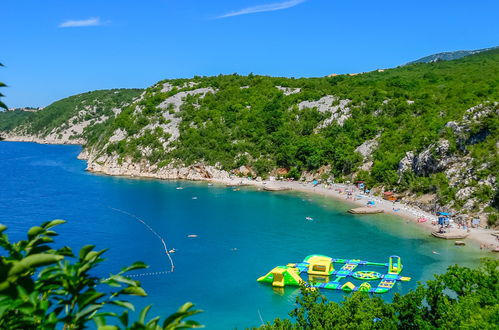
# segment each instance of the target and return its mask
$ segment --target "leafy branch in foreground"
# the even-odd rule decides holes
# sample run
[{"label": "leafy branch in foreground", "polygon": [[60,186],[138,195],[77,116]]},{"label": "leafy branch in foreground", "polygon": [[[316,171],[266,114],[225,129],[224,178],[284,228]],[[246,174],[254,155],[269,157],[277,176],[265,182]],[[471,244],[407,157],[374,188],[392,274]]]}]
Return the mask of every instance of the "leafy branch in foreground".
[{"label": "leafy branch in foreground", "polygon": [[[8,109],[6,105],[1,100],[0,103],[0,108],[2,108],[6,110]],[[0,83],[0,87],[6,87],[7,85],[5,83],[1,82]],[[0,94],[0,98],[5,96],[1,93]],[[4,64],[0,63],[0,67],[3,67],[3,65]]]},{"label": "leafy branch in foreground", "polygon": [[379,297],[373,297],[366,293],[356,292],[339,304],[328,300],[315,289],[304,286],[301,290],[301,296],[297,298],[297,306],[289,315],[293,318],[294,322],[288,319],[275,319],[272,323],[262,326],[262,329],[440,329],[496,329],[499,322],[499,260],[485,260],[479,268],[474,269],[457,266],[450,266],[445,274],[437,275],[425,285],[419,284],[417,288],[404,295],[395,294],[392,304],[388,303]]},{"label": "leafy branch in foreground", "polygon": [[[4,250],[0,258],[0,329],[52,329],[56,328],[73,329],[83,329],[88,327],[88,323],[94,321],[99,330],[118,329],[181,329],[201,327],[197,322],[185,319],[202,311],[192,309],[193,304],[187,302],[176,313],[166,318],[161,324],[159,316],[146,321],[151,306],[146,306],[139,314],[138,320],[130,322],[128,313],[135,310],[134,305],[125,299],[129,296],[147,296],[139,281],[133,280],[126,276],[129,271],[146,268],[145,263],[137,262],[104,279],[95,276],[91,274],[97,265],[104,261],[102,257],[106,250],[95,251],[93,245],[83,246],[76,257],[68,246],[55,250],[50,245],[57,234],[52,228],[65,222],[64,220],[54,220],[31,228],[27,234],[27,239],[11,243],[4,231],[8,228],[0,224],[0,246]],[[122,310],[120,314],[108,311],[110,305]],[[108,318],[121,325],[107,325]]]}]

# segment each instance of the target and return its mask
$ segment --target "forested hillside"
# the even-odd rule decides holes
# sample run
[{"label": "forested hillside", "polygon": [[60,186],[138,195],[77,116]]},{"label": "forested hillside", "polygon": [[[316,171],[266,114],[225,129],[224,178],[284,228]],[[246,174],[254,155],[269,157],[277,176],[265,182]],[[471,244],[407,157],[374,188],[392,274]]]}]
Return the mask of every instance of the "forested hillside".
[{"label": "forested hillside", "polygon": [[4,111],[0,112],[0,131],[9,131],[15,128],[28,121],[30,116],[34,115],[34,112],[30,112],[18,110],[13,111]]},{"label": "forested hillside", "polygon": [[[90,163],[116,168],[132,163],[149,172],[168,166],[210,165],[236,174],[266,177],[279,172],[298,179],[304,172],[337,181],[363,179],[368,185],[409,193],[411,198],[423,195],[430,196],[430,201],[467,213],[488,214],[490,223],[496,220],[498,206],[497,175],[499,171],[498,147],[499,107],[499,49],[451,61],[414,64],[380,72],[376,71],[353,76],[342,75],[333,77],[292,79],[251,75],[247,76],[231,75],[162,81],[149,88],[130,104],[115,112],[108,108],[104,119],[90,123],[82,135]],[[44,135],[66,125],[69,115],[59,116],[55,107],[57,102],[25,123],[25,130],[32,134]],[[135,91],[125,102],[137,96],[141,92]],[[45,115],[51,106],[51,115]]]},{"label": "forested hillside", "polygon": [[0,131],[8,132],[20,135],[33,135],[43,137],[49,137],[51,141],[56,141],[79,140],[84,139],[84,131],[89,128],[98,123],[104,121],[118,113],[125,106],[131,103],[133,99],[139,96],[142,90],[138,89],[113,89],[111,90],[101,90],[79,94],[57,101],[48,106],[42,110],[36,112],[16,111],[8,111],[0,113]]}]

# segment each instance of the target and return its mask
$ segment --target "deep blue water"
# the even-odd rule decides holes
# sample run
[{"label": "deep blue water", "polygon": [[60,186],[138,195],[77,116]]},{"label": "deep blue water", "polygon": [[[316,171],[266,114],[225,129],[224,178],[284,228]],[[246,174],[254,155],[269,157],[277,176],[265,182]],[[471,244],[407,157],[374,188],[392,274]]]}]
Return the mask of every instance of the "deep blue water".
[{"label": "deep blue water", "polygon": [[[175,273],[137,277],[150,296],[133,300],[139,307],[154,304],[151,315],[168,315],[188,300],[206,312],[194,318],[213,329],[241,328],[261,325],[260,316],[266,321],[285,316],[292,308],[298,289],[288,288],[282,293],[255,281],[275,266],[301,260],[309,254],[323,254],[339,258],[356,258],[384,263],[391,254],[401,255],[404,266],[403,275],[413,277],[412,281],[398,284],[392,291],[404,293],[416,286],[416,282],[431,279],[434,273],[443,272],[449,264],[475,265],[483,254],[475,247],[456,247],[450,242],[431,238],[413,223],[388,215],[356,216],[345,214],[348,205],[322,197],[300,193],[269,193],[246,187],[237,192],[223,186],[210,186],[206,183],[134,179],[103,176],[85,172],[85,162],[75,159],[81,148],[76,146],[39,145],[31,143],[0,142],[0,223],[6,224],[12,241],[23,237],[29,227],[57,218],[66,219],[68,223],[58,227],[57,243],[78,249],[85,244],[96,244],[98,248],[110,248],[105,255],[108,259],[98,270],[104,276],[138,260],[150,265],[149,272],[161,272],[171,268],[161,243],[145,226],[131,217],[113,210],[117,208],[138,216],[164,237],[168,246],[177,250],[173,256]],[[329,299],[342,300],[343,292],[325,292]],[[314,217],[314,221],[305,221],[306,216]],[[187,238],[188,234],[196,234],[198,238]]]}]

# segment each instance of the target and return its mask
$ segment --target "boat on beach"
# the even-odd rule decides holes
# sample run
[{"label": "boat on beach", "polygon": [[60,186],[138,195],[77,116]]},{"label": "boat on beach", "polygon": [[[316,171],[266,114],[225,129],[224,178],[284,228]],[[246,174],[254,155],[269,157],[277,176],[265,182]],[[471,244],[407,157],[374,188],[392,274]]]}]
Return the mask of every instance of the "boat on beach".
[{"label": "boat on beach", "polygon": [[285,191],[290,190],[290,188],[284,187],[269,186],[265,186],[264,185],[263,190],[268,191]]},{"label": "boat on beach", "polygon": [[465,233],[447,232],[443,233],[436,231],[435,231],[431,233],[432,235],[432,236],[443,239],[463,239],[469,236],[469,233]]},{"label": "boat on beach", "polygon": [[348,210],[349,213],[354,214],[374,214],[383,213],[384,211],[384,210],[376,208],[370,207],[357,207],[359,208],[355,208]]}]

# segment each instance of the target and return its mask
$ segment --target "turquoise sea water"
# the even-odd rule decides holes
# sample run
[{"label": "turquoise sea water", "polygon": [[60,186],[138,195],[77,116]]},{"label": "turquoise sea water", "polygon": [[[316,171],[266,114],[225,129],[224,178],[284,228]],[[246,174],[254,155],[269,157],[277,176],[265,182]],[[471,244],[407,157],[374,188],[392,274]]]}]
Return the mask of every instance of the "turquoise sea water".
[{"label": "turquoise sea water", "polygon": [[[246,187],[237,192],[227,187],[193,182],[134,179],[103,176],[85,172],[85,162],[75,159],[81,147],[73,146],[39,145],[30,143],[0,142],[0,222],[8,226],[11,239],[18,239],[24,236],[28,228],[44,221],[59,218],[68,220],[67,224],[59,226],[57,242],[77,249],[86,244],[96,244],[98,248],[109,248],[106,262],[97,270],[103,276],[139,259],[150,265],[148,272],[161,272],[171,269],[162,244],[144,225],[131,217],[111,209],[116,208],[137,215],[164,237],[168,246],[177,250],[173,256],[175,273],[138,277],[150,296],[134,300],[138,307],[153,303],[152,315],[168,315],[188,300],[206,312],[194,318],[213,329],[242,328],[261,325],[260,315],[266,321],[285,316],[293,308],[298,289],[288,288],[282,292],[274,292],[271,287],[255,282],[256,278],[265,274],[275,266],[301,260],[309,254],[323,254],[339,258],[355,258],[384,263],[391,254],[401,255],[404,266],[402,275],[413,277],[411,282],[398,283],[392,291],[404,293],[416,286],[416,282],[431,279],[434,273],[443,272],[449,264],[475,265],[484,254],[474,246],[457,247],[451,242],[433,239],[414,224],[389,215],[355,216],[346,214],[349,205],[323,197],[302,193],[269,193]],[[329,298],[338,301],[344,297],[342,292],[325,292]],[[314,221],[305,221],[306,216],[313,217]],[[198,238],[187,238],[194,233]]]}]

